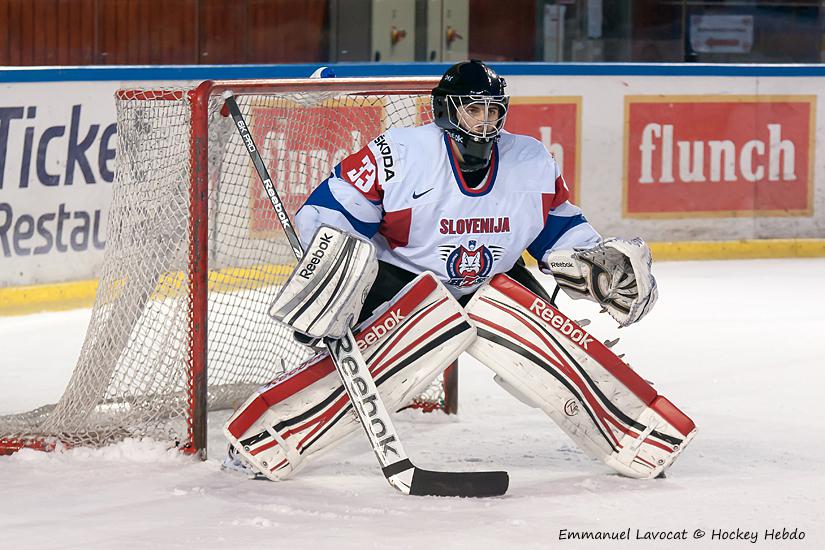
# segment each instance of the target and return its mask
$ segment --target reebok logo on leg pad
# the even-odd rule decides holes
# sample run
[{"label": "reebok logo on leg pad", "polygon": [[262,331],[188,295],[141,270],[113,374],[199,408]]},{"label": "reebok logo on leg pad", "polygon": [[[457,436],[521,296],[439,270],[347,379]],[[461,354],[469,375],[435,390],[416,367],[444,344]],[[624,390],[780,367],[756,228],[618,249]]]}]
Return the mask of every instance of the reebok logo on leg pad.
[{"label": "reebok logo on leg pad", "polygon": [[536,297],[529,309],[552,326],[557,329],[564,335],[584,349],[588,350],[588,344],[594,341],[586,332],[577,326],[562,314],[547,304],[539,298]]}]

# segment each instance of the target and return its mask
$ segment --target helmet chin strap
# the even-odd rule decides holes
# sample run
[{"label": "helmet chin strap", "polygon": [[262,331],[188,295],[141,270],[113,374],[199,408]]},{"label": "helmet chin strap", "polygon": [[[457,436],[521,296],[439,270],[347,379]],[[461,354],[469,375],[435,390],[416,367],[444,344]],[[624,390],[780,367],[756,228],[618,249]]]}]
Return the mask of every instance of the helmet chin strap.
[{"label": "helmet chin strap", "polygon": [[489,164],[493,145],[496,140],[492,140],[485,142],[478,142],[471,139],[467,139],[463,136],[456,136],[453,132],[449,132],[452,142],[456,145],[461,158],[458,159],[459,168],[464,172],[471,172],[486,168]]}]

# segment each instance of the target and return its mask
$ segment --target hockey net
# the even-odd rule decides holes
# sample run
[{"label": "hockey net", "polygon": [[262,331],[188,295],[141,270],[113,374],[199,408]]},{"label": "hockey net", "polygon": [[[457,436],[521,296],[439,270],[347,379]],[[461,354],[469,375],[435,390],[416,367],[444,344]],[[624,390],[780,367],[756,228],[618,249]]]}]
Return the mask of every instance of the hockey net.
[{"label": "hockey net", "polygon": [[[110,212],[104,264],[84,346],[65,393],[58,402],[29,412],[0,417],[0,452],[11,452],[22,447],[101,446],[128,437],[152,437],[175,442],[183,451],[206,455],[206,411],[237,407],[260,385],[275,378],[309,356],[310,351],[294,342],[289,331],[276,323],[265,313],[296,261],[230,118],[222,109],[221,92],[233,91],[290,216],[337,163],[389,127],[419,125],[430,121],[429,93],[437,80],[423,79],[329,79],[205,82],[193,89],[121,90],[116,94],[119,145],[116,179]],[[454,369],[422,396],[412,405],[424,410],[455,409]]]}]

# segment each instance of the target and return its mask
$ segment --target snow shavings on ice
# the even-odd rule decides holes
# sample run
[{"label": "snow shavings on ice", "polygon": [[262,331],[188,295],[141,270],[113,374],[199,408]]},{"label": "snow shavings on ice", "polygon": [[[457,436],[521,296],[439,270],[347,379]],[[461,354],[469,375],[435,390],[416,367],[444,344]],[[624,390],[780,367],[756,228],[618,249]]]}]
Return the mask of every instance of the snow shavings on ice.
[{"label": "snow shavings on ice", "polygon": [[128,438],[120,442],[101,448],[58,448],[53,452],[45,453],[25,448],[6,459],[12,462],[20,462],[43,463],[47,467],[56,463],[62,464],[92,462],[96,463],[105,462],[162,463],[178,463],[191,462],[191,459],[181,453],[167,442],[161,442],[148,438],[137,439],[133,438]]},{"label": "snow shavings on ice", "polygon": [[[696,421],[699,432],[664,480],[634,480],[620,477],[576,448],[542,412],[518,402],[492,381],[490,372],[465,356],[460,369],[459,416],[451,418],[408,411],[398,416],[398,428],[413,461],[421,468],[458,470],[503,469],[511,473],[509,494],[494,499],[458,499],[404,496],[392,490],[381,475],[367,442],[359,433],[311,462],[293,479],[277,483],[255,481],[219,469],[225,445],[220,429],[229,413],[210,414],[209,459],[203,463],[170,449],[166,443],[148,440],[128,440],[104,449],[72,449],[50,454],[27,451],[0,458],[0,548],[17,550],[244,549],[408,549],[436,548],[601,549],[740,548],[746,543],[708,539],[715,530],[802,529],[805,540],[758,541],[754,548],[825,549],[825,353],[821,344],[825,329],[825,306],[817,293],[825,278],[825,259],[665,263],[655,265],[660,288],[660,301],[646,320],[620,331],[591,304],[560,299],[560,307],[575,319],[591,318],[588,330],[601,339],[622,337],[616,348],[642,376]],[[57,400],[52,381],[68,379],[70,372],[48,372],[58,350],[62,350],[64,369],[70,370],[83,339],[81,311],[0,320],[0,348],[4,353],[0,370],[0,408],[10,413]],[[598,531],[704,530],[705,539],[673,542],[559,540],[562,529]],[[49,356],[31,365],[31,348],[42,348]],[[20,401],[42,386],[49,390],[30,404]],[[51,384],[40,384],[30,373],[38,372]],[[787,291],[771,291],[779,280]]]}]

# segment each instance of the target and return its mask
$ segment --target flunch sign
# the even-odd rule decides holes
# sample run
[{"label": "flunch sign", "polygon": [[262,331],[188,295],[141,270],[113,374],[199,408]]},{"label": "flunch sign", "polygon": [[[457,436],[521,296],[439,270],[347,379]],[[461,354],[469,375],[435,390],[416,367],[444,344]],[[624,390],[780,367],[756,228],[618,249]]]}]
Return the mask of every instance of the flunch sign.
[{"label": "flunch sign", "polygon": [[[353,151],[357,151],[369,140],[381,133],[386,111],[381,103],[369,101],[362,105],[344,103],[310,106],[291,104],[284,106],[261,106],[251,108],[250,129],[280,196],[292,217],[313,189],[329,175],[329,171]],[[249,196],[249,228],[252,237],[267,238],[281,234],[280,224],[253,170],[250,167],[248,184]]]},{"label": "flunch sign", "polygon": [[628,217],[742,216],[749,215],[810,215],[812,207],[815,103],[816,96],[628,96],[625,100],[624,214]]}]

